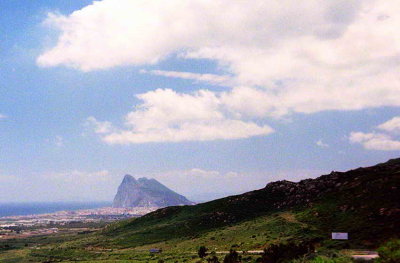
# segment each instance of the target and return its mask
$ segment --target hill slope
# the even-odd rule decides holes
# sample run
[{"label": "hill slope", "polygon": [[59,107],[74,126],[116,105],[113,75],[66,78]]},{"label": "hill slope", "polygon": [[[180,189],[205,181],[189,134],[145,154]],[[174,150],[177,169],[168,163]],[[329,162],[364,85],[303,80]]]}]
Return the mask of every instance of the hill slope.
[{"label": "hill slope", "polygon": [[[272,244],[299,243],[310,243],[323,247],[319,251],[332,251],[342,248],[376,248],[389,239],[400,237],[400,159],[394,159],[382,164],[365,168],[360,168],[346,172],[333,172],[315,179],[308,179],[296,183],[285,181],[272,182],[262,189],[193,206],[180,206],[163,208],[140,218],[122,221],[109,225],[99,232],[78,237],[73,240],[31,250],[26,259],[34,262],[53,261],[114,262],[121,260],[132,260],[128,262],[156,262],[160,259],[170,262],[199,262],[194,253],[201,244],[215,251],[226,251],[232,247],[238,250],[258,250],[268,247]],[[350,239],[346,241],[334,241],[330,239],[331,232],[348,232]],[[148,248],[160,247],[165,251],[158,256],[148,254]],[[248,257],[244,262],[254,262],[255,258]],[[330,262],[351,262],[350,258],[345,261],[327,261]]]},{"label": "hill slope", "polygon": [[262,189],[193,206],[171,207],[161,209],[140,218],[119,223],[111,226],[101,234],[115,241],[112,243],[126,246],[136,246],[163,241],[176,238],[192,238],[221,227],[233,226],[238,223],[277,213],[288,211],[292,213],[298,222],[310,226],[303,234],[309,237],[317,237],[328,239],[331,232],[336,231],[349,232],[350,238],[349,243],[355,245],[374,246],[383,241],[399,235],[400,223],[400,159],[394,159],[382,164],[365,168],[360,168],[346,172],[336,172],[313,179],[304,180],[297,183],[286,181],[272,182]]},{"label": "hill slope", "polygon": [[125,175],[123,180],[119,187],[113,203],[113,207],[161,207],[183,205],[189,205],[193,203],[188,200],[183,196],[176,193],[154,179],[140,178],[137,180],[130,175]]}]

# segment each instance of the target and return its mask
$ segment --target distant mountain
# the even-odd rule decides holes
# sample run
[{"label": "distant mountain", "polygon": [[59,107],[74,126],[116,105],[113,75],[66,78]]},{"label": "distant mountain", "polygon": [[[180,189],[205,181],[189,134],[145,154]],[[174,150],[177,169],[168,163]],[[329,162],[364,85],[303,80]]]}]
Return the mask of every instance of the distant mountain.
[{"label": "distant mountain", "polygon": [[184,205],[190,205],[195,203],[190,201],[185,197],[173,191],[154,179],[148,179],[144,177],[136,180],[135,178],[130,175],[125,175],[123,180],[119,187],[116,195],[113,202],[113,207],[119,208],[134,207],[162,207]]},{"label": "distant mountain", "polygon": [[[60,243],[60,237],[55,238],[51,246],[36,247],[29,253],[21,253],[17,250],[2,253],[0,241],[0,257],[12,253],[19,256],[15,260],[6,262],[22,262],[21,255],[27,255],[32,262],[53,262],[55,258],[65,262],[84,260],[100,262],[116,259],[139,259],[133,262],[154,261],[154,255],[149,255],[147,249],[158,248],[168,253],[156,255],[166,262],[195,262],[193,251],[203,245],[213,251],[228,251],[232,249],[246,251],[273,248],[280,253],[279,245],[298,244],[291,249],[285,250],[284,254],[289,256],[301,245],[311,245],[319,248],[316,254],[312,253],[300,262],[351,262],[348,258],[337,259],[343,249],[374,249],[391,239],[400,239],[400,159],[394,159],[387,162],[370,167],[356,169],[345,172],[335,172],[312,179],[303,180],[299,182],[279,181],[270,183],[261,189],[245,193],[191,206],[176,206],[159,209],[144,216],[112,223],[93,235],[78,235],[74,238],[67,238],[64,243]],[[167,200],[160,198],[171,191],[156,181],[142,178],[137,180],[127,175],[120,187],[115,203],[123,205],[160,205],[147,196],[155,191],[162,205],[167,205]],[[347,232],[349,240],[331,240],[332,232]],[[243,255],[243,262],[255,262],[254,255]],[[175,203],[189,202],[173,192]],[[314,258],[319,252],[323,257]],[[335,257],[332,261],[325,257]],[[24,251],[30,248],[23,247]]]},{"label": "distant mountain", "polygon": [[[121,245],[140,246],[168,240],[196,240],[200,245],[212,242],[213,246],[235,244],[244,244],[244,249],[261,249],[265,244],[295,240],[319,239],[323,241],[323,245],[332,246],[337,243],[331,243],[330,236],[331,232],[348,232],[351,239],[343,243],[351,247],[375,247],[392,238],[400,237],[400,158],[370,167],[356,169],[345,172],[335,172],[312,179],[308,179],[298,182],[280,181],[269,183],[262,189],[191,206],[163,208],[137,219],[125,221],[112,225],[105,233],[119,240]],[[228,226],[232,228],[231,243],[227,243],[228,237],[222,235]],[[255,237],[261,237],[255,242]],[[132,240],[133,235],[138,238]]]}]

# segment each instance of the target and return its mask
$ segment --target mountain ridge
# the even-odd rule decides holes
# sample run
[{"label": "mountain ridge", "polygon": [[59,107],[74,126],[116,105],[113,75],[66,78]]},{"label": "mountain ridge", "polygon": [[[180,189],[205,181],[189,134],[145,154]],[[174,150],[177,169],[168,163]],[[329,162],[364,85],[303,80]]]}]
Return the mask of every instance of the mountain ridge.
[{"label": "mountain ridge", "polygon": [[[158,241],[161,236],[168,236],[167,240],[174,238],[192,238],[217,229],[232,226],[244,221],[287,211],[295,214],[299,222],[310,226],[308,232],[298,238],[316,237],[327,240],[330,233],[335,231],[350,232],[351,238],[350,244],[369,246],[400,234],[394,229],[400,229],[400,175],[400,159],[392,159],[387,162],[364,168],[359,168],[343,172],[334,171],[329,174],[313,179],[306,179],[296,183],[284,180],[270,183],[261,189],[200,204],[194,206],[172,207],[163,208],[134,220],[128,220],[114,225],[107,230],[103,232],[106,236],[116,236],[120,238],[130,240],[132,235],[136,236],[135,242],[130,241],[132,245],[142,245]],[[142,229],[147,229],[145,234]]]},{"label": "mountain ridge", "polygon": [[[348,261],[336,261],[338,253],[344,249],[375,249],[390,240],[400,238],[400,159],[392,159],[387,162],[364,168],[359,168],[345,172],[332,172],[314,179],[307,179],[299,182],[281,181],[268,183],[264,188],[245,193],[191,206],[173,206],[159,209],[144,216],[115,222],[92,234],[59,244],[34,250],[32,254],[43,262],[50,262],[55,259],[97,259],[110,260],[110,250],[114,259],[138,260],[136,262],[153,262],[156,255],[148,255],[149,249],[158,248],[164,252],[155,259],[161,259],[165,262],[194,262],[193,253],[203,245],[213,251],[223,252],[232,249],[239,251],[250,251],[268,249],[281,246],[294,248],[304,245],[317,248],[321,256],[332,258],[332,262],[350,262],[350,258],[341,258]],[[349,240],[332,240],[331,236],[332,232],[347,232]],[[255,262],[253,258],[248,257],[242,262]],[[347,252],[343,252],[343,256],[347,257]]]}]

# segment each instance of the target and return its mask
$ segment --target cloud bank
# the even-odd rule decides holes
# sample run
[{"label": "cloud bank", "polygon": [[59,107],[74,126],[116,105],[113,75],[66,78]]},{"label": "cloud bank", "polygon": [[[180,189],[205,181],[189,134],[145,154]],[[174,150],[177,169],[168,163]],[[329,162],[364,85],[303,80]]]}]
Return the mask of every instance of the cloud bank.
[{"label": "cloud bank", "polygon": [[[160,141],[161,132],[169,141],[196,140],[191,130],[200,129],[198,138],[202,140],[217,139],[234,139],[269,133],[260,126],[245,118],[256,119],[280,118],[292,113],[306,114],[329,110],[357,110],[374,107],[391,106],[400,106],[400,78],[398,73],[400,61],[400,36],[397,32],[400,25],[400,7],[397,3],[381,0],[336,0],[332,1],[316,0],[298,2],[265,0],[236,1],[220,0],[196,0],[192,1],[176,0],[100,0],[67,16],[48,14],[47,23],[59,29],[60,33],[57,44],[39,56],[36,62],[42,66],[53,66],[64,65],[84,71],[101,70],[117,66],[135,65],[154,65],[164,59],[176,56],[189,59],[208,59],[216,62],[227,75],[232,76],[228,83],[232,89],[221,94],[209,90],[206,97],[216,97],[233,118],[220,111],[224,116],[201,119],[197,114],[188,114],[194,118],[180,120],[176,128],[174,121],[158,125],[159,117],[156,112],[160,105],[149,105],[147,99],[151,96],[153,101],[161,101],[170,90],[159,90],[140,95],[143,102],[139,109],[127,114],[126,124],[132,128],[105,136],[108,142],[132,143],[154,141]],[[226,85],[225,77],[185,72],[152,71],[152,74],[204,81],[214,85]],[[175,97],[191,98],[195,105],[204,103],[205,95],[175,94]],[[239,130],[225,136],[219,135],[212,137],[208,132],[222,133],[233,128]],[[191,110],[177,105],[181,112],[173,114],[182,115]],[[148,118],[134,125],[129,119],[137,119]],[[186,104],[185,98],[179,101]],[[211,106],[210,113],[215,110]]]},{"label": "cloud bank", "polygon": [[357,143],[362,145],[366,149],[370,150],[393,151],[400,151],[400,138],[396,139],[400,133],[400,117],[395,117],[390,120],[377,126],[376,128],[386,133],[378,132],[372,132],[368,133],[358,132],[351,132],[349,139],[351,143]]},{"label": "cloud bank", "polygon": [[400,117],[395,117],[390,120],[384,123],[380,124],[377,128],[378,128],[384,131],[396,134],[400,134]]},{"label": "cloud bank", "polygon": [[101,134],[104,141],[111,144],[121,144],[157,142],[206,141],[220,139],[235,139],[246,138],[254,136],[266,135],[274,131],[267,125],[260,125],[252,121],[247,121],[239,119],[227,112],[228,108],[221,97],[217,97],[215,93],[205,90],[201,90],[193,94],[181,94],[169,89],[158,89],[136,96],[143,102],[132,111],[125,116],[124,129],[119,129],[112,127],[110,123],[98,121],[93,117],[88,117],[88,122],[93,125],[96,133]]},{"label": "cloud bank", "polygon": [[160,70],[152,70],[148,71],[144,70],[139,71],[144,74],[150,74],[160,76],[176,78],[191,80],[193,80],[197,82],[206,82],[215,85],[226,86],[230,86],[234,83],[230,76],[225,75],[207,74],[203,74],[187,72],[168,71]]}]

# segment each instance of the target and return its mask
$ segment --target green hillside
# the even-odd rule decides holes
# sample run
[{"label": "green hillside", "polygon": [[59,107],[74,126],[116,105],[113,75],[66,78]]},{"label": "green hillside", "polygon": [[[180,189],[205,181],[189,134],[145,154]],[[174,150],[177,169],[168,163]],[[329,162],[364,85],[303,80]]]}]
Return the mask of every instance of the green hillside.
[{"label": "green hillside", "polygon": [[[134,260],[129,262],[158,262],[161,258],[167,262],[199,262],[196,253],[199,246],[205,246],[211,251],[222,252],[233,248],[238,251],[261,250],[275,244],[310,244],[318,248],[321,254],[344,249],[374,249],[390,239],[400,237],[400,227],[400,158],[371,167],[361,168],[345,172],[333,172],[315,179],[309,179],[296,183],[285,181],[280,181],[268,184],[265,188],[240,195],[225,198],[192,206],[167,207],[139,218],[122,221],[107,226],[99,232],[65,242],[61,239],[51,244],[27,252],[26,259],[42,261],[61,261],[76,260],[122,262],[117,260]],[[331,232],[349,232],[349,241],[331,241],[330,236]],[[159,255],[151,255],[147,252],[149,248],[163,248],[163,253]],[[257,256],[248,254],[246,262],[254,262]]]},{"label": "green hillside", "polygon": [[106,240],[114,245],[125,247],[138,246],[178,238],[194,238],[216,229],[232,226],[242,222],[251,221],[261,217],[270,216],[276,216],[286,212],[291,215],[291,223],[295,222],[302,231],[303,235],[308,238],[319,237],[327,240],[331,232],[336,231],[350,232],[349,246],[362,246],[373,247],[391,237],[396,236],[400,232],[392,230],[399,229],[400,179],[400,158],[383,164],[367,168],[361,168],[343,173],[336,172],[313,179],[304,180],[298,183],[280,181],[268,184],[265,188],[237,196],[233,196],[194,206],[172,207],[162,209],[137,219],[121,222],[107,227],[101,234]]}]

